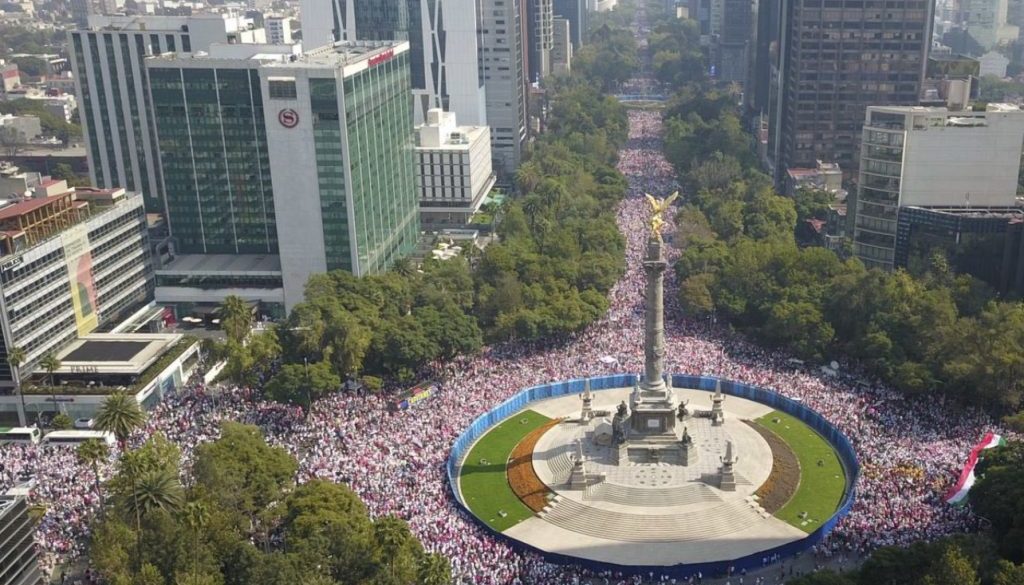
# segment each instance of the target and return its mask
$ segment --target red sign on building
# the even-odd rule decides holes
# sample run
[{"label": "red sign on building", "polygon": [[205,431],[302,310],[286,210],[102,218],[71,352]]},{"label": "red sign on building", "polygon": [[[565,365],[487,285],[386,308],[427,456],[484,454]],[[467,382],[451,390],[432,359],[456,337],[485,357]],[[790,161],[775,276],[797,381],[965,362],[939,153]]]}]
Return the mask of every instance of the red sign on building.
[{"label": "red sign on building", "polygon": [[388,61],[394,57],[394,52],[392,49],[388,49],[388,50],[382,53],[369,58],[368,61],[368,66],[373,67]]},{"label": "red sign on building", "polygon": [[294,109],[286,108],[279,111],[278,118],[280,124],[286,128],[292,129],[299,124],[299,115]]}]

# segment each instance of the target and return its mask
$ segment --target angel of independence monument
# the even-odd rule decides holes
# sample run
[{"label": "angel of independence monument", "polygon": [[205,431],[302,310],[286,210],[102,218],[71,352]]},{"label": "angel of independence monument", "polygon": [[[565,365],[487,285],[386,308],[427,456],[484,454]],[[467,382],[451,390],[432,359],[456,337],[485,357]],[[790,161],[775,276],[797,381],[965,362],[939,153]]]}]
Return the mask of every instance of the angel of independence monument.
[{"label": "angel of independence monument", "polygon": [[664,273],[667,267],[660,230],[663,224],[661,215],[678,195],[678,192],[660,203],[648,195],[653,209],[652,230],[647,243],[647,254],[643,263],[647,278],[646,284],[645,345],[645,377],[631,397],[630,404],[631,409],[629,441],[639,444],[656,444],[675,441],[675,423],[678,404],[674,393],[665,382],[664,373],[665,340],[664,329]]}]

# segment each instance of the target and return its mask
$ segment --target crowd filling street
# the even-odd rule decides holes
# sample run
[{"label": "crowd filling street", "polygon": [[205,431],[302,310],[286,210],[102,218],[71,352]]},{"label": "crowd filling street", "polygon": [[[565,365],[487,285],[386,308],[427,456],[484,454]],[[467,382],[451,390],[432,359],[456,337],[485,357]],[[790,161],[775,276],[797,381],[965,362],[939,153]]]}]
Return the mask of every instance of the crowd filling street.
[{"label": "crowd filling street", "polygon": [[[661,153],[662,118],[659,111],[629,111],[629,141],[620,154],[619,170],[629,179],[629,193],[618,209],[618,223],[627,240],[626,273],[610,293],[610,310],[602,320],[573,337],[541,346],[513,344],[487,348],[481,353],[434,366],[439,385],[432,397],[401,411],[387,408],[394,397],[341,391],[316,402],[307,416],[301,408],[264,401],[260,389],[192,383],[168,397],[149,414],[147,425],[129,442],[135,447],[155,433],[162,433],[183,450],[185,482],[190,458],[197,444],[217,439],[220,422],[230,420],[260,425],[270,443],[284,447],[300,461],[299,482],[322,478],[347,484],[362,498],[373,516],[394,515],[404,518],[429,551],[442,553],[450,559],[456,583],[467,585],[604,583],[675,582],[655,574],[639,577],[592,573],[577,567],[553,565],[534,554],[523,554],[479,527],[453,500],[444,467],[453,441],[476,418],[521,389],[545,382],[643,370],[643,274],[641,259],[648,234],[649,209],[643,194],[666,197],[679,188],[672,168]],[[971,447],[994,423],[983,414],[946,407],[941,401],[908,399],[843,363],[834,373],[804,366],[783,353],[761,349],[709,319],[691,319],[681,314],[676,298],[673,271],[666,272],[666,372],[719,376],[772,389],[815,409],[845,433],[854,446],[862,466],[854,509],[817,549],[818,558],[860,555],[878,546],[909,543],[972,530],[977,526],[968,509],[945,505],[941,495],[952,485]],[[13,444],[0,446],[0,491],[30,481],[30,502],[46,508],[35,536],[47,568],[82,555],[88,536],[88,523],[98,508],[91,468],[78,462],[73,448]],[[109,478],[118,455],[116,447],[100,475]],[[642,78],[626,90],[650,92]],[[672,240],[671,216],[664,237]]]},{"label": "crowd filling street", "polygon": [[[404,410],[391,412],[388,396],[338,392],[316,403],[307,417],[301,408],[264,401],[258,389],[192,384],[171,396],[150,413],[147,426],[132,439],[133,446],[159,432],[181,447],[187,464],[197,444],[216,439],[221,421],[232,420],[260,425],[272,444],[283,446],[300,460],[299,482],[319,477],[347,484],[361,496],[374,516],[393,514],[405,519],[428,550],[449,556],[458,583],[475,585],[573,583],[597,577],[596,582],[638,583],[640,578],[590,574],[582,569],[548,564],[537,556],[518,552],[477,526],[451,497],[444,467],[451,444],[476,417],[525,387],[556,380],[643,370],[643,275],[640,261],[648,234],[646,192],[663,198],[678,189],[672,169],[660,153],[661,118],[659,112],[633,111],[630,115],[630,137],[618,166],[630,181],[629,195],[618,210],[618,222],[627,239],[627,272],[610,293],[610,310],[602,320],[573,338],[542,347],[511,344],[486,349],[482,354],[436,365],[442,381],[433,397]],[[675,300],[672,270],[666,274],[667,372],[715,375],[772,389],[814,408],[849,436],[863,466],[854,509],[817,551],[823,556],[861,554],[879,545],[900,544],[971,530],[976,522],[966,509],[946,505],[940,496],[953,482],[967,452],[992,422],[981,414],[947,408],[939,401],[910,400],[842,365],[834,376],[793,362],[784,354],[761,349],[727,332],[709,319],[692,320],[682,317]],[[77,462],[73,448],[13,444],[0,447],[0,491],[30,480],[31,502],[47,509],[35,536],[48,567],[83,554],[89,521],[98,506],[91,469]],[[100,473],[107,478],[114,469],[110,463]]]}]

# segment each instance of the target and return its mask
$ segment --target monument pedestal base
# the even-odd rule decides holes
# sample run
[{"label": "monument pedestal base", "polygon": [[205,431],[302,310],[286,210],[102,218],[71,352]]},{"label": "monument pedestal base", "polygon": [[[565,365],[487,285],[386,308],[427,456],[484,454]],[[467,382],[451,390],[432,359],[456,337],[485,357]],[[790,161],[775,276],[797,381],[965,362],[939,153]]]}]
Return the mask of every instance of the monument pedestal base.
[{"label": "monument pedestal base", "polygon": [[682,445],[680,451],[681,464],[684,466],[688,466],[695,463],[697,459],[696,452],[693,450],[692,445]]},{"label": "monument pedestal base", "polygon": [[731,472],[727,474],[723,472],[721,476],[719,489],[723,491],[736,491],[736,487],[735,476]]}]

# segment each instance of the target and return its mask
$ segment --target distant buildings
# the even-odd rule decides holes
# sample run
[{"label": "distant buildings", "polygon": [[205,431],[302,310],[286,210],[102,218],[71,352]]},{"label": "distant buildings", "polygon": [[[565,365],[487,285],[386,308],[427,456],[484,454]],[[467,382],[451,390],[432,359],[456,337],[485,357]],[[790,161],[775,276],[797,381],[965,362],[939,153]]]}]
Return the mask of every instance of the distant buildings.
[{"label": "distant buildings", "polygon": [[549,74],[551,70],[551,50],[553,46],[553,20],[554,16],[552,0],[525,0],[528,18],[527,29],[528,63],[528,79],[532,82],[538,82]]},{"label": "distant buildings", "polygon": [[589,11],[586,0],[553,0],[553,12],[556,17],[560,17],[566,19],[569,23],[569,30],[570,40],[573,48],[577,50],[581,48],[586,41],[586,37],[589,25]]},{"label": "distant buildings", "polygon": [[900,215],[905,207],[980,208],[1007,208],[1015,205],[1024,133],[1024,111],[1014,106],[990,104],[985,111],[950,111],[945,108],[901,107],[868,107],[864,126],[857,195],[850,211],[854,254],[871,267],[894,268]]},{"label": "distant buildings", "polygon": [[480,206],[495,182],[491,161],[489,127],[476,127],[458,126],[454,115],[440,110],[430,110],[426,124],[417,128],[418,140],[415,148],[417,183],[419,194],[420,216],[424,227],[453,227],[466,224]]},{"label": "distant buildings", "polygon": [[[859,143],[865,108],[869,105],[916,104],[920,93],[931,36],[934,2],[930,0],[909,0],[888,4],[861,2],[851,3],[838,10],[823,9],[820,0],[780,0],[778,50],[775,59],[774,89],[766,105],[771,108],[769,123],[768,160],[777,181],[780,185],[789,167],[811,167],[817,159],[836,161],[846,172],[857,170]],[[772,50],[759,42],[759,50]],[[770,21],[774,15],[768,13],[764,18]]]},{"label": "distant buildings", "polygon": [[967,33],[980,48],[982,53],[986,52],[999,45],[1016,41],[1019,35],[1019,27],[1008,23],[1008,0],[962,0],[962,12]]},{"label": "distant buildings", "polygon": [[[409,40],[415,123],[423,123],[428,109],[439,108],[455,113],[461,124],[490,126],[495,167],[508,183],[520,162],[527,132],[526,89],[530,50],[542,48],[545,59],[534,61],[543,73],[549,71],[552,39],[553,0],[370,0],[357,3],[338,0],[302,0],[303,37],[305,46],[314,47],[337,40]],[[581,38],[586,16],[585,0],[569,0],[561,6],[570,20],[577,23],[577,36]],[[540,42],[531,45],[530,38],[541,32]]]},{"label": "distant buildings", "polygon": [[821,190],[840,196],[846,196],[842,188],[842,171],[838,164],[823,162],[819,160],[813,168],[794,168],[788,169],[785,185],[785,194],[792,197],[800,190],[808,189]]},{"label": "distant buildings", "polygon": [[995,76],[1001,78],[1006,77],[1008,67],[1010,63],[1010,59],[996,51],[990,51],[979,57],[980,67],[980,74],[983,76]]},{"label": "distant buildings", "polygon": [[292,44],[291,18],[284,16],[267,16],[264,20],[264,27],[266,31],[267,42],[270,44]]},{"label": "distant buildings", "polygon": [[0,114],[0,127],[13,129],[20,136],[22,141],[26,142],[37,139],[42,132],[40,120],[38,116],[17,116],[10,114]]},{"label": "distant buildings", "polygon": [[750,75],[750,59],[751,47],[754,36],[754,13],[751,0],[719,0],[722,7],[720,15],[721,21],[720,30],[713,48],[717,76],[721,81],[746,84]]},{"label": "distant buildings", "polygon": [[2,83],[2,89],[3,93],[7,93],[19,88],[21,85],[19,69],[16,63],[9,63],[0,66],[0,83]]},{"label": "distant buildings", "polygon": [[478,24],[482,16],[477,2],[470,0],[364,0],[358,2],[340,2],[336,0],[302,0],[302,26],[304,45],[314,48],[336,40],[405,40],[409,42],[412,86],[415,99],[415,123],[422,123],[428,109],[439,107],[455,113],[464,124],[487,125],[487,114],[483,80],[480,73]]},{"label": "distant buildings", "polygon": [[[481,67],[485,86],[487,123],[491,128],[491,141],[496,170],[506,183],[511,183],[513,176],[521,161],[527,135],[527,104],[526,37],[523,33],[523,3],[531,0],[482,0],[480,35]],[[461,123],[471,123],[460,117]]]},{"label": "distant buildings", "polygon": [[551,73],[554,74],[564,75],[570,73],[573,53],[573,45],[571,41],[571,28],[570,23],[566,18],[556,17],[553,21],[553,37],[552,48],[550,52],[551,66]]}]

